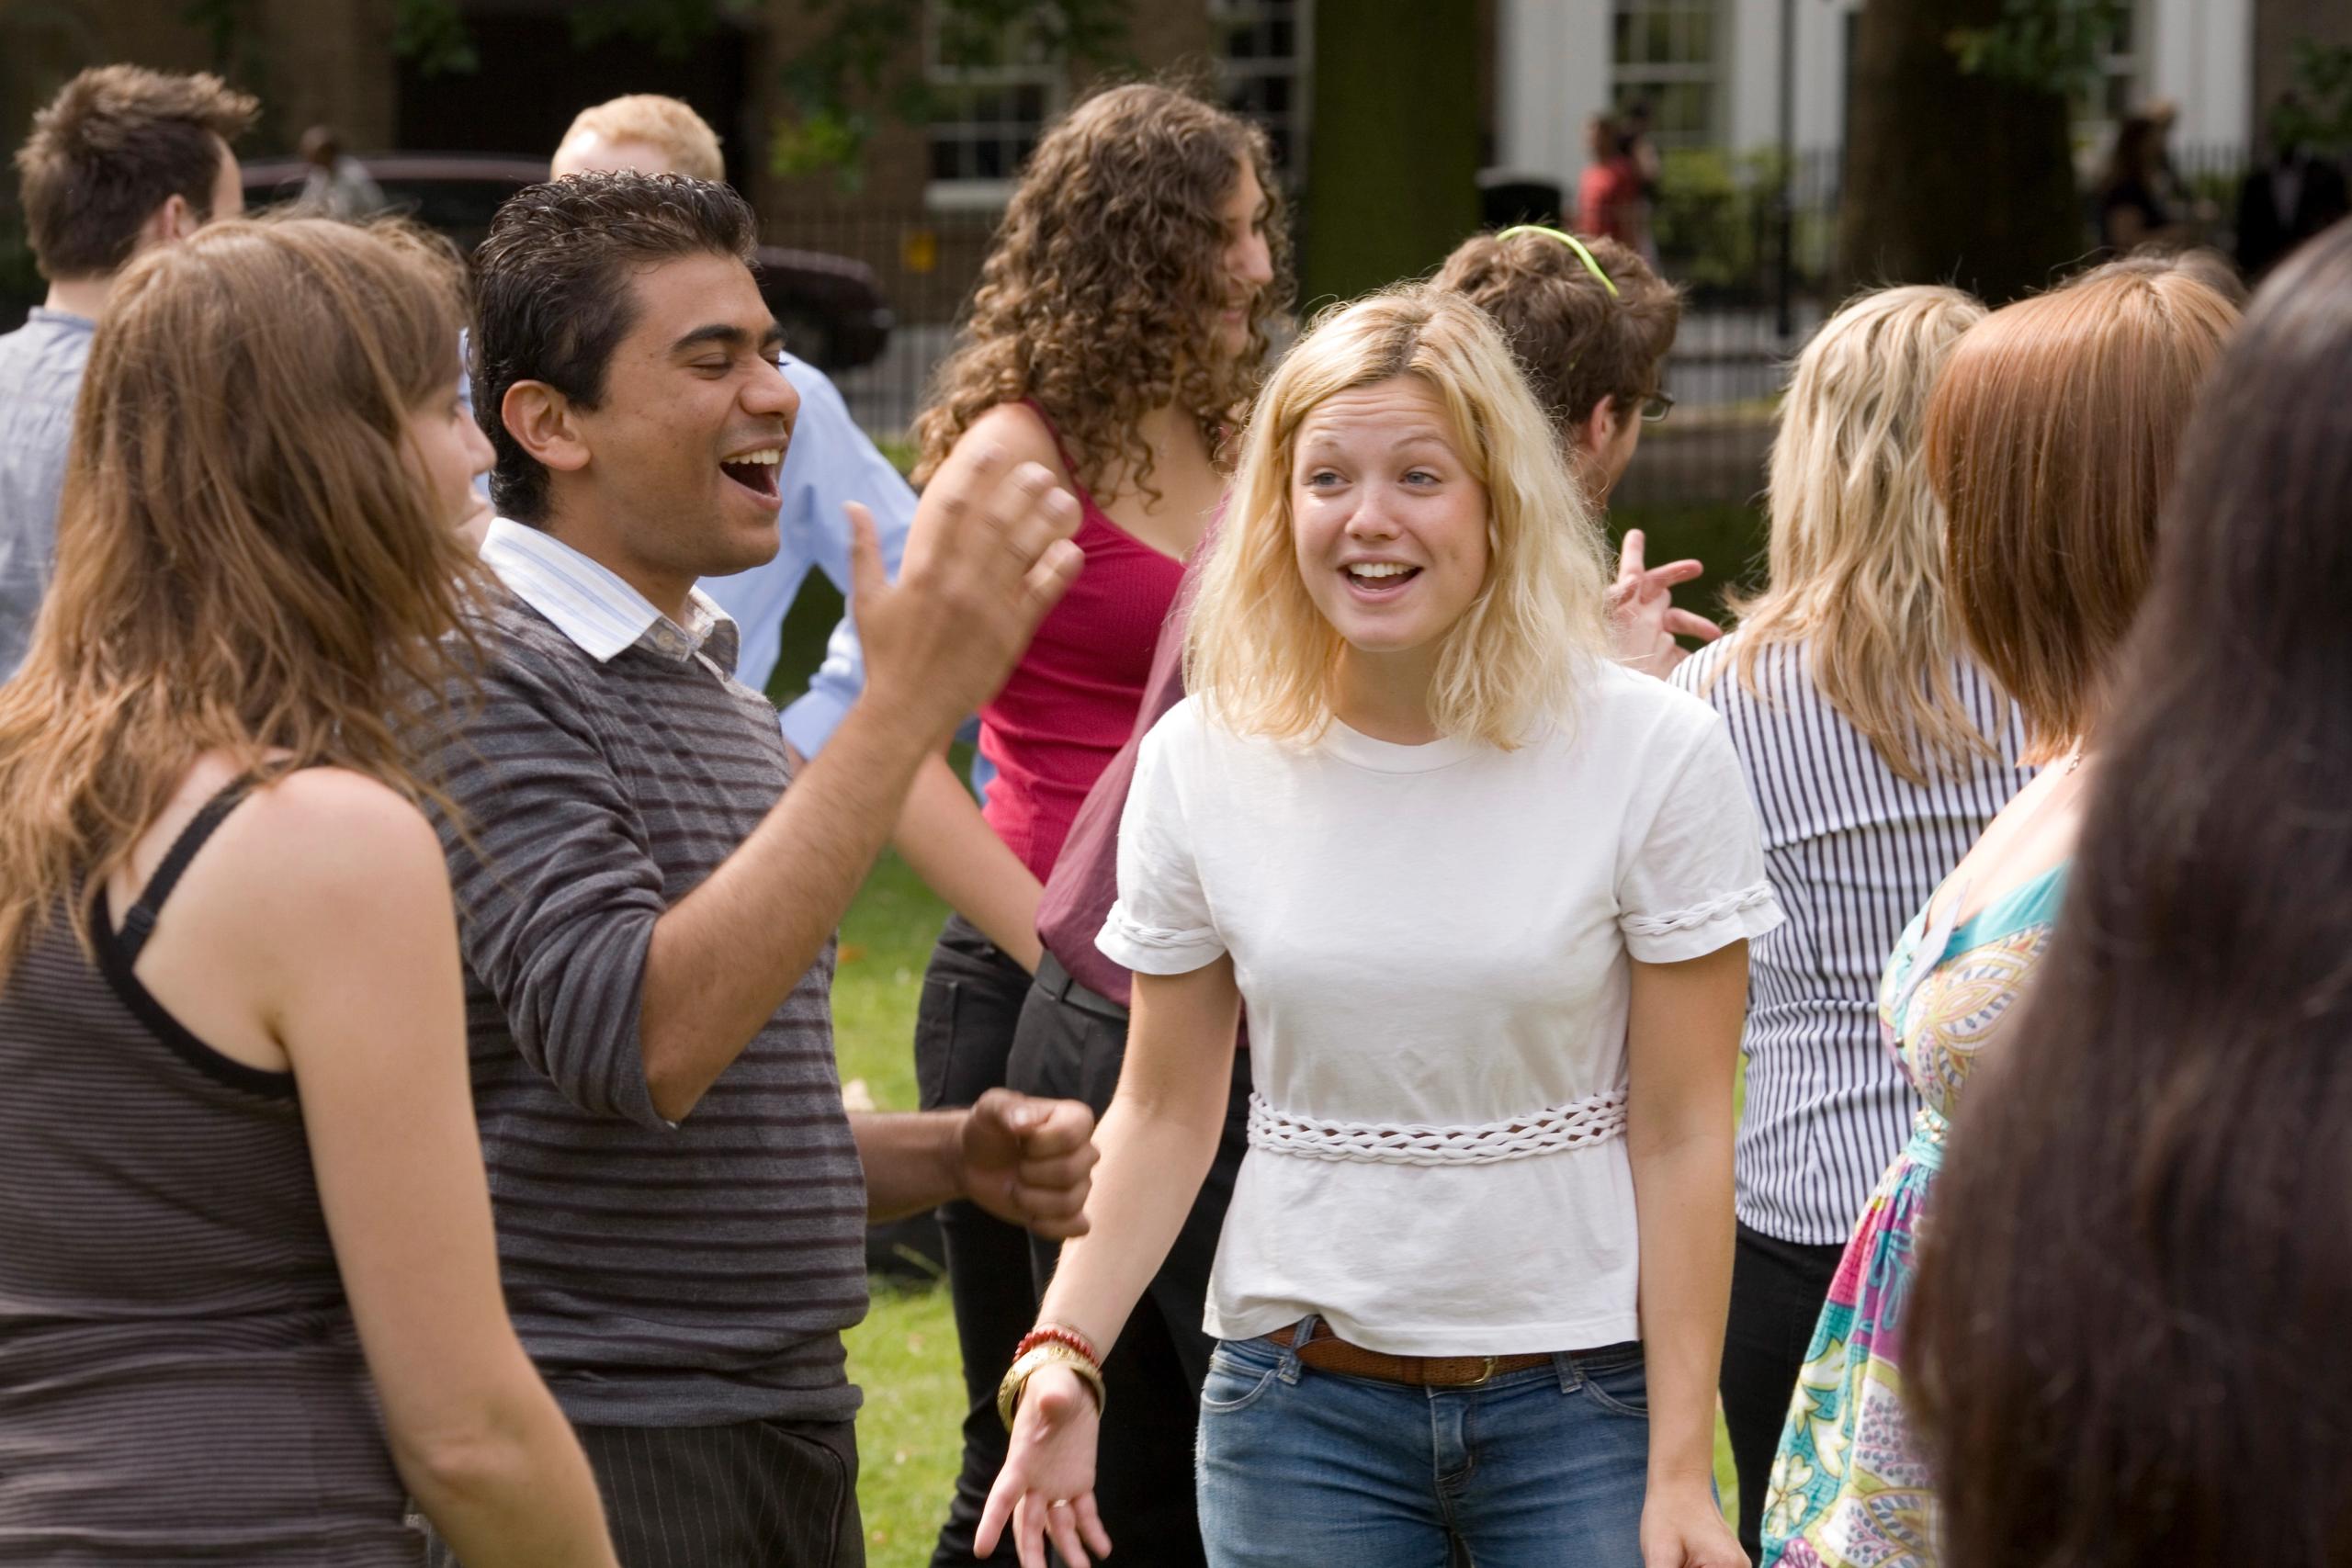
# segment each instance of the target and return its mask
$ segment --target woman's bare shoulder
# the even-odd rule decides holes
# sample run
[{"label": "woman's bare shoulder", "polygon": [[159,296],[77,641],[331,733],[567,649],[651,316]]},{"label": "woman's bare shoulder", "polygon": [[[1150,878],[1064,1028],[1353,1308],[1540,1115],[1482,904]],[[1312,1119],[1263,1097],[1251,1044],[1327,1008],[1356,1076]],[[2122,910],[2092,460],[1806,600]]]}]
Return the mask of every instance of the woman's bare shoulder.
[{"label": "woman's bare shoulder", "polygon": [[269,877],[284,914],[301,919],[430,897],[445,905],[448,899],[446,864],[439,837],[418,806],[394,788],[360,772],[335,766],[296,770],[261,787],[243,811],[237,846],[243,871]]},{"label": "woman's bare shoulder", "polygon": [[1034,461],[1066,478],[1065,464],[1050,426],[1036,410],[1023,402],[1001,402],[981,412],[958,438],[949,461],[991,444],[1003,450],[1014,461]]}]

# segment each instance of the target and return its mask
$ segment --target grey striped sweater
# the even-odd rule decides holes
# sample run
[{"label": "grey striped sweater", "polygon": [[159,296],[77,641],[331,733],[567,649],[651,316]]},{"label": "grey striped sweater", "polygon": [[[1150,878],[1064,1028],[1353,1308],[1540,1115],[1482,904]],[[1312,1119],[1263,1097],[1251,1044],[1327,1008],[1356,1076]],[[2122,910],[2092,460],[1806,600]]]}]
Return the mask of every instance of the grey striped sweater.
[{"label": "grey striped sweater", "polygon": [[637,1032],[644,964],[654,923],[747,839],[786,786],[787,765],[773,706],[720,672],[732,665],[734,627],[722,623],[699,652],[663,651],[652,633],[601,665],[528,604],[507,599],[490,617],[482,688],[441,749],[443,782],[470,827],[470,840],[441,822],[460,919],[474,1089],[493,1198],[505,1294],[521,1337],[570,1416],[589,1425],[700,1426],[751,1419],[845,1420],[858,1404],[845,1376],[841,1331],[864,1315],[865,1193],[834,1066],[829,1009],[832,945],[683,1122],[667,1124],[650,1104]]}]

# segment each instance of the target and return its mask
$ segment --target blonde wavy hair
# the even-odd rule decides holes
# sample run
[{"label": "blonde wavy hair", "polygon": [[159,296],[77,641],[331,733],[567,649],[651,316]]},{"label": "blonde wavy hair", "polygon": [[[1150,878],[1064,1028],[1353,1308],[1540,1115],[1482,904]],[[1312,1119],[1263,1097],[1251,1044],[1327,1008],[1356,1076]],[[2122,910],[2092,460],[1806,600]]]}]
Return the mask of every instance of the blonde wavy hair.
[{"label": "blonde wavy hair", "polygon": [[[1138,84],[1114,87],[1085,101],[1045,135],[1031,156],[988,257],[956,348],[939,368],[914,427],[917,485],[929,479],[967,428],[994,405],[1030,400],[1045,411],[1077,465],[1077,481],[1102,496],[1110,475],[1153,498],[1153,457],[1139,424],[1149,410],[1174,403],[1198,419],[1213,450],[1244,408],[1267,350],[1266,322],[1289,303],[1290,243],[1265,133],[1241,118],[1169,86]],[[1221,258],[1228,241],[1220,211],[1246,163],[1264,193],[1261,215],[1276,280],[1250,301],[1248,346],[1237,356],[1216,343],[1216,317],[1229,290]]]},{"label": "blonde wavy hair", "polygon": [[1430,708],[1437,729],[1510,750],[1573,717],[1576,697],[1610,649],[1602,601],[1607,575],[1599,522],[1564,460],[1555,424],[1537,404],[1499,333],[1487,314],[1456,294],[1412,284],[1325,310],[1261,391],[1248,424],[1227,514],[1204,569],[1186,637],[1186,685],[1206,695],[1216,720],[1241,733],[1312,739],[1330,724],[1342,641],[1309,597],[1295,555],[1292,483],[1297,435],[1312,411],[1335,394],[1409,375],[1424,381],[1446,412],[1457,451],[1487,495],[1489,556],[1486,582],[1469,608],[1443,637]]},{"label": "blonde wavy hair", "polygon": [[1796,360],[1770,456],[1768,580],[1760,592],[1731,597],[1740,631],[1709,684],[1730,670],[1755,694],[1758,660],[1770,646],[1805,644],[1811,682],[1898,776],[1921,786],[1996,751],[1967,711],[1952,677],[1952,660],[1961,645],[1944,581],[1944,516],[1925,471],[1924,419],[1933,383],[1964,332],[1987,314],[1982,303],[1951,288],[1906,286],[1869,292],[1849,301],[1822,327]]},{"label": "blonde wavy hair", "polygon": [[56,572],[22,667],[0,690],[0,975],[62,904],[85,952],[91,951],[92,889],[122,866],[199,754],[219,749],[264,781],[313,761],[371,775],[414,799],[435,797],[401,739],[410,719],[435,707],[477,652],[461,622],[479,570],[409,450],[410,416],[448,407],[458,390],[461,276],[447,245],[419,231],[308,219],[216,221],[182,244],[153,249],[124,270],[96,335],[80,394],[57,525]]}]

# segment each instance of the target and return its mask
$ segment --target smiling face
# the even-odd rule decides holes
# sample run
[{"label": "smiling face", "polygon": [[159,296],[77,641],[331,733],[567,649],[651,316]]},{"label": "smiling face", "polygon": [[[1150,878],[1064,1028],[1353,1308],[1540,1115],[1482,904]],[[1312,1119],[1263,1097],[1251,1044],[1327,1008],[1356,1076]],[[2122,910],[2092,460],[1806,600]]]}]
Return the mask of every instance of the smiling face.
[{"label": "smiling face", "polygon": [[605,563],[634,581],[640,571],[659,581],[731,574],[766,562],[778,548],[779,472],[799,397],[776,365],[782,337],[745,265],[730,256],[702,253],[668,259],[639,271],[631,282],[634,323],[614,351],[597,409],[570,408],[582,462],[551,475],[550,502],[560,535],[582,525],[619,558]]},{"label": "smiling face", "polygon": [[1426,380],[1407,375],[1334,394],[1311,410],[1299,428],[1292,458],[1289,493],[1296,562],[1315,606],[1358,659],[1400,660],[1433,668],[1438,645],[1478,598],[1489,563],[1489,513],[1486,488],[1475,478],[1442,404]]},{"label": "smiling face", "polygon": [[1264,229],[1268,201],[1252,166],[1247,159],[1238,161],[1235,185],[1218,209],[1226,238],[1220,259],[1226,299],[1218,315],[1216,341],[1228,356],[1238,357],[1249,349],[1250,315],[1258,294],[1274,281],[1271,247]]}]

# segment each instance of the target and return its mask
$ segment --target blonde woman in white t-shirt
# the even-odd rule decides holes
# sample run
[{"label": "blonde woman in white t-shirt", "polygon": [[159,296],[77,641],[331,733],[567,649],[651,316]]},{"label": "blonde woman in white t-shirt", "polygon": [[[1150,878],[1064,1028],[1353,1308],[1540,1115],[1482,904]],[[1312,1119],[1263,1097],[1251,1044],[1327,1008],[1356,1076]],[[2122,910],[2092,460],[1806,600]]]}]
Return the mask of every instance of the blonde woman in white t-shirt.
[{"label": "blonde woman in white t-shirt", "polygon": [[1098,942],[1136,976],[1127,1059],[1100,1143],[1090,1235],[1066,1246],[1039,1324],[1004,1381],[1014,1437],[978,1535],[987,1549],[1010,1524],[1024,1568],[1042,1568],[1047,1540],[1073,1565],[1110,1549],[1093,1495],[1099,1360],[1174,1237],[1217,1141],[1238,1010],[1246,1006],[1256,1080],[1250,1143],[1215,1262],[1205,1327],[1220,1341],[1204,1394],[1198,1487],[1204,1540],[1216,1568],[1340,1563],[1442,1568],[1459,1550],[1485,1568],[1561,1563],[1723,1568],[1745,1562],[1712,1491],[1713,1395],[1730,1272],[1734,1057],[1744,1009],[1747,941],[1778,924],[1751,807],[1722,722],[1699,702],[1609,660],[1599,529],[1492,322],[1461,298],[1410,287],[1330,313],[1288,356],[1258,400],[1232,497],[1190,625],[1188,698],[1147,737],[1122,828],[1118,901]]}]

